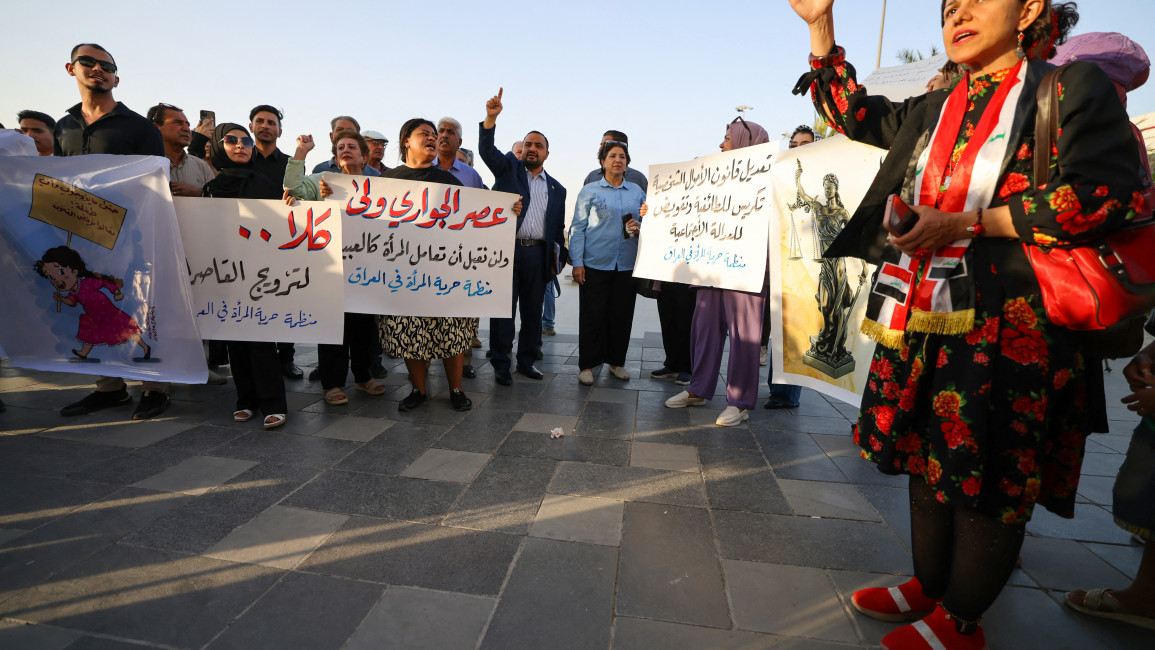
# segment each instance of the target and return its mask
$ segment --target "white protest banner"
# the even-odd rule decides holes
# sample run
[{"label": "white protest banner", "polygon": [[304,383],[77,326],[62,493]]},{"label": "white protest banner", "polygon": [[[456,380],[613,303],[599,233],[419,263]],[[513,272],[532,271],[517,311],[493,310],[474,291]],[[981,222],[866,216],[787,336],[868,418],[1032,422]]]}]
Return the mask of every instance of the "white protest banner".
[{"label": "white protest banner", "polygon": [[771,160],[778,149],[778,143],[769,143],[701,157],[687,162],[649,166],[648,214],[643,218],[634,277],[755,292],[762,290],[767,248],[768,221],[771,216]]},{"label": "white protest banner", "polygon": [[202,344],[193,321],[188,275],[168,181],[168,159],[145,156],[91,155],[65,158],[0,156],[0,271],[5,279],[0,285],[0,300],[8,316],[0,320],[0,338],[13,366],[154,381],[205,382],[208,373]]},{"label": "white protest banner", "polygon": [[822,255],[853,214],[871,182],[886,152],[839,136],[777,154],[772,174],[775,187],[774,213],[770,251],[770,290],[772,351],[772,375],[775,382],[805,386],[857,406],[867,377],[875,343],[860,332],[874,267],[856,258],[822,259]]},{"label": "white protest banner", "polygon": [[174,200],[183,241],[194,300],[194,315],[200,335],[206,339],[307,343],[341,343],[343,338],[344,286],[340,248],[342,219],[332,202],[296,202],[292,207],[279,200],[259,200],[179,197]]},{"label": "white protest banner", "polygon": [[323,180],[335,190],[329,199],[342,210],[345,290],[345,312],[441,317],[509,317],[512,300],[512,279],[516,217],[512,211],[517,195],[463,187],[396,179],[334,174],[326,174]]},{"label": "white protest banner", "polygon": [[869,94],[884,96],[892,102],[901,102],[911,97],[927,93],[927,84],[948,61],[946,53],[934,56],[904,65],[880,68],[876,70],[859,83],[868,90]]}]

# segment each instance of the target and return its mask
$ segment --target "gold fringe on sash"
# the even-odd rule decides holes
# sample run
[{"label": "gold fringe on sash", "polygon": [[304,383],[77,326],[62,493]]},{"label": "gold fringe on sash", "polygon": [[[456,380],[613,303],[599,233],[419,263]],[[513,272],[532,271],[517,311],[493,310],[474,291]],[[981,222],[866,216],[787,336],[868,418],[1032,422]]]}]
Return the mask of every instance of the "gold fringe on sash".
[{"label": "gold fringe on sash", "polygon": [[869,338],[886,347],[893,349],[901,349],[904,336],[904,331],[891,329],[869,318],[864,318],[861,329],[862,333]]},{"label": "gold fringe on sash", "polygon": [[935,312],[913,309],[906,328],[910,331],[947,335],[960,335],[970,332],[974,326],[975,315],[973,307],[953,312]]}]

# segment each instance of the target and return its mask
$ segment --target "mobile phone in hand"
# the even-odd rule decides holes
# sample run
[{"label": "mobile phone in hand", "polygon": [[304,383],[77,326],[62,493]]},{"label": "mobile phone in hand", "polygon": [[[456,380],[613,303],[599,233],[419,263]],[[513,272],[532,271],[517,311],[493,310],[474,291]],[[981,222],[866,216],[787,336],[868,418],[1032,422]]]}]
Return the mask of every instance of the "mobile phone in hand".
[{"label": "mobile phone in hand", "polygon": [[199,115],[200,122],[205,123],[211,123],[215,125],[215,112],[210,110],[200,110]]},{"label": "mobile phone in hand", "polygon": [[918,216],[897,194],[891,194],[888,198],[885,210],[884,221],[884,227],[895,236],[902,236],[909,232],[918,221]]}]

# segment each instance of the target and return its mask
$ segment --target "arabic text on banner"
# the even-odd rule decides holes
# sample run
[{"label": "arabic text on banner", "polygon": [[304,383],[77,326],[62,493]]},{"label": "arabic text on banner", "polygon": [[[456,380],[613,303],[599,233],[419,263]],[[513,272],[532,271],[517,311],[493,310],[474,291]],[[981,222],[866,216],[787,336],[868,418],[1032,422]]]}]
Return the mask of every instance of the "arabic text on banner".
[{"label": "arabic text on banner", "polygon": [[512,194],[455,186],[387,178],[328,174],[323,178],[335,191],[325,203],[340,207],[343,219],[343,247],[346,312],[420,316],[509,317],[512,300],[512,278],[516,219],[512,208],[518,197]]},{"label": "arabic text on banner", "polygon": [[771,160],[779,148],[776,142],[702,157],[688,162],[650,166],[650,182],[647,203],[649,208],[641,229],[638,256],[634,271],[636,277],[755,292],[762,290],[767,250],[767,223],[771,216]]},{"label": "arabic text on banner", "polygon": [[309,343],[341,343],[343,335],[343,279],[340,248],[342,221],[332,202],[300,202],[288,207],[283,201],[206,198],[175,198],[194,298],[193,313],[200,333],[205,339]]}]

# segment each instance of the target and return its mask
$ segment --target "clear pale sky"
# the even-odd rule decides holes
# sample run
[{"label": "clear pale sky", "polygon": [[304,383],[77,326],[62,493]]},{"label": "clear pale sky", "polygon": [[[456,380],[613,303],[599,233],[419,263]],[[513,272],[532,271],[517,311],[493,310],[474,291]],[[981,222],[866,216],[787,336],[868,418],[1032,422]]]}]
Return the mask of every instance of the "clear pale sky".
[{"label": "clear pale sky", "polygon": [[[613,127],[629,134],[634,167],[680,161],[715,152],[738,105],[755,107],[745,118],[763,125],[773,136],[814,120],[809,100],[789,94],[810,53],[807,28],[784,0],[745,2],[525,2],[521,1],[409,3],[366,0],[358,3],[285,0],[261,3],[209,0],[179,3],[124,1],[99,3],[59,0],[11,11],[1,49],[6,64],[0,72],[0,122],[11,129],[21,108],[40,110],[58,117],[79,100],[75,81],[63,70],[73,44],[96,41],[114,54],[122,78],[114,96],[141,114],[158,101],[179,105],[194,123],[199,109],[215,109],[218,121],[247,122],[250,108],[263,102],[281,107],[285,114],[281,149],[292,153],[297,134],[310,133],[327,143],[330,117],[347,113],[390,138],[385,164],[397,165],[396,139],[401,123],[411,117],[455,116],[465,126],[465,146],[476,150],[478,122],[484,118],[484,102],[503,86],[505,111],[498,119],[497,144],[505,150],[531,128],[549,136],[551,152],[545,169],[570,190],[571,204],[587,172],[596,167],[596,151],[602,132]],[[938,0],[888,0],[881,66],[897,65],[898,50],[942,48]],[[1122,31],[1155,55],[1155,7],[1150,0],[1082,0],[1076,32]],[[875,65],[883,0],[840,0],[835,5],[836,37],[864,79]],[[1131,115],[1155,111],[1155,81],[1130,94]],[[320,145],[309,157],[308,167],[330,156]],[[479,159],[476,164],[488,184],[492,177]]]}]

